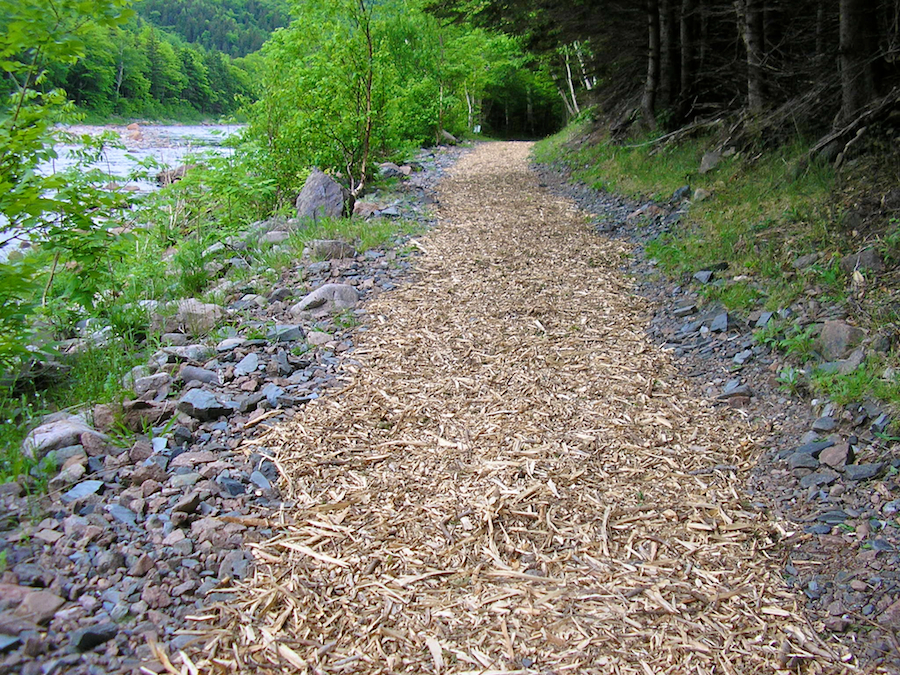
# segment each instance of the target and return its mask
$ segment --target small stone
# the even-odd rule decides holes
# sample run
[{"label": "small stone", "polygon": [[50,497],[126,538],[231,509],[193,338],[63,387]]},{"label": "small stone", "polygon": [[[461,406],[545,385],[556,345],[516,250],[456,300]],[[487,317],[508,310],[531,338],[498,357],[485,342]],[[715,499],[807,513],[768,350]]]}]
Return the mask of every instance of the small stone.
[{"label": "small stone", "polygon": [[220,379],[218,373],[212,371],[207,369],[189,365],[184,365],[179,372],[179,377],[183,382],[188,383],[196,381],[206,384],[220,384]]},{"label": "small stone", "polygon": [[836,632],[840,633],[846,631],[850,624],[849,620],[839,616],[832,616],[825,619],[823,623],[826,629],[832,632]]},{"label": "small stone", "polygon": [[836,481],[839,475],[831,471],[824,470],[822,471],[814,472],[800,479],[800,486],[804,488],[825,486],[830,485]]},{"label": "small stone", "polygon": [[103,481],[93,480],[88,480],[80,483],[61,496],[62,501],[66,503],[71,503],[85,498],[91,495],[96,494],[103,488]]},{"label": "small stone", "polygon": [[60,607],[65,603],[64,599],[48,591],[32,591],[26,595],[14,612],[16,617],[38,624],[45,624],[49,622]]},{"label": "small stone", "polygon": [[844,469],[844,475],[847,480],[854,481],[859,481],[868,480],[876,477],[884,470],[884,463],[867,463],[869,464],[851,465],[847,465]]},{"label": "small stone", "polygon": [[146,553],[140,556],[130,567],[128,573],[130,576],[141,577],[145,576],[150,570],[154,568],[155,564],[154,560]]},{"label": "small stone", "polygon": [[825,439],[825,440],[806,443],[796,448],[794,452],[801,453],[806,453],[818,458],[823,450],[834,445],[835,441],[832,439]]},{"label": "small stone", "polygon": [[819,461],[833,468],[840,468],[853,461],[853,455],[851,446],[847,442],[843,442],[834,446],[824,449],[819,456]]},{"label": "small stone", "polygon": [[709,328],[711,332],[725,332],[728,330],[730,323],[730,318],[728,314],[723,312],[715,316]]},{"label": "small stone", "polygon": [[818,432],[830,432],[835,428],[836,424],[835,420],[829,416],[822,416],[815,420],[812,425],[812,430]]},{"label": "small stone", "polygon": [[832,510],[819,514],[815,519],[819,521],[831,524],[836,524],[844,522],[848,518],[848,514],[842,510]]},{"label": "small stone", "polygon": [[216,481],[228,495],[233,497],[238,496],[246,492],[244,485],[238,481],[227,477],[219,477]]},{"label": "small stone", "polygon": [[102,574],[107,574],[125,567],[125,556],[120,550],[109,550],[99,553],[95,562],[96,571]]},{"label": "small stone", "polygon": [[824,322],[817,341],[819,350],[826,361],[836,361],[846,358],[860,342],[865,335],[864,331],[858,327],[852,326],[842,321],[833,320]]},{"label": "small stone", "polygon": [[267,477],[259,471],[253,471],[250,476],[250,481],[259,488],[263,490],[267,490],[271,489],[271,484]]},{"label": "small stone", "polygon": [[110,504],[105,508],[115,519],[122,523],[132,527],[136,526],[136,515],[134,512],[127,508],[118,504]]},{"label": "small stone", "polygon": [[71,643],[75,650],[79,652],[83,652],[91,650],[100,645],[113,639],[118,633],[118,626],[114,623],[105,623],[87,627],[74,632],[71,637]]},{"label": "small stone", "polygon": [[173,507],[173,511],[187,513],[194,513],[202,502],[200,492],[195,491],[178,501]]},{"label": "small stone", "polygon": [[157,391],[166,387],[171,383],[171,376],[167,373],[164,372],[139,378],[134,381],[132,388],[135,394],[139,397],[144,395],[152,391]]},{"label": "small stone", "polygon": [[213,393],[198,389],[190,389],[179,401],[177,405],[179,411],[202,421],[215,420],[222,416],[227,416],[233,413],[237,406],[229,401],[220,401]]},{"label": "small stone", "polygon": [[794,452],[788,459],[788,464],[791,469],[805,468],[810,469],[817,469],[819,466],[819,461],[809,453]]},{"label": "small stone", "polygon": [[235,377],[242,377],[257,372],[259,365],[259,358],[257,354],[253,352],[251,352],[244,357],[234,368]]},{"label": "small stone", "polygon": [[709,270],[704,270],[696,272],[693,276],[693,280],[694,279],[702,284],[707,284],[711,282],[714,277],[714,273]]}]

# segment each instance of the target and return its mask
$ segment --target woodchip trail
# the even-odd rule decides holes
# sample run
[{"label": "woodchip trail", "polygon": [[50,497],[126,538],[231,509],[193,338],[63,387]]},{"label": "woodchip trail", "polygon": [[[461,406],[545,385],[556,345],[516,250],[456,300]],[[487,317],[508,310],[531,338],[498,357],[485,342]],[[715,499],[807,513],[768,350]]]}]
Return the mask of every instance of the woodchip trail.
[{"label": "woodchip trail", "polygon": [[783,529],[742,494],[742,486],[759,450],[737,411],[706,401],[641,330],[648,311],[620,270],[629,246],[596,235],[573,204],[542,189],[528,167],[529,143],[490,143],[465,154],[442,184],[438,227],[420,239],[417,281],[374,300],[368,308],[372,323],[357,348],[361,366],[346,389],[309,405],[295,420],[252,442],[275,452],[294,508],[279,514],[272,539],[252,547],[257,567],[252,579],[228,589],[234,600],[197,618],[198,646],[187,654],[173,655],[174,672],[442,673],[693,673],[842,672],[855,669],[804,620],[798,598],[780,581],[778,559]]}]

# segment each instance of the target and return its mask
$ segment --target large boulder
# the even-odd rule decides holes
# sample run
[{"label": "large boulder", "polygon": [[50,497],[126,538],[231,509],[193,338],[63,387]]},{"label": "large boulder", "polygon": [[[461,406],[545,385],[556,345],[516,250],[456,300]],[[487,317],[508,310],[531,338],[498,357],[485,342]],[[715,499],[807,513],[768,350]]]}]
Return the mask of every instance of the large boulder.
[{"label": "large boulder", "polygon": [[82,443],[82,435],[95,433],[83,418],[73,415],[63,414],[56,419],[52,419],[32,430],[26,438],[23,444],[23,450],[26,456],[35,460],[41,459],[48,453],[63,447],[78,445]]},{"label": "large boulder", "polygon": [[337,218],[351,214],[353,210],[353,198],[348,191],[333,179],[319,169],[315,168],[307,179],[296,201],[297,217],[301,221],[310,219],[315,221],[322,217]]},{"label": "large boulder", "polygon": [[300,315],[309,312],[319,315],[324,315],[338,312],[344,309],[352,309],[359,303],[359,293],[355,287],[344,284],[324,284],[306,296],[290,310],[293,315]]},{"label": "large boulder", "polygon": [[842,321],[835,320],[824,322],[818,340],[818,348],[824,359],[829,362],[847,358],[865,336],[865,332],[859,328],[848,324]]},{"label": "large boulder", "polygon": [[225,315],[224,309],[216,304],[205,303],[195,298],[187,298],[179,301],[175,319],[179,327],[194,336],[205,334],[212,330]]}]

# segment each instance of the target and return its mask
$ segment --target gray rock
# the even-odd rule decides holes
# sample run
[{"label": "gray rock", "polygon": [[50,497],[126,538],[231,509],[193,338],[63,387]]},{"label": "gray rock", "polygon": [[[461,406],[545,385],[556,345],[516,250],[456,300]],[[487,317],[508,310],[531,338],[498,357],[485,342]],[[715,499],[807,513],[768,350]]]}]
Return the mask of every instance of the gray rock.
[{"label": "gray rock", "polygon": [[231,351],[244,345],[246,341],[244,338],[238,337],[234,337],[230,338],[227,338],[221,341],[216,347],[216,352],[223,353]]},{"label": "gray rock", "polygon": [[301,326],[292,324],[279,324],[267,333],[267,339],[271,342],[291,342],[304,339],[306,336],[305,332]]},{"label": "gray rock", "polygon": [[816,458],[820,456],[821,452],[827,448],[832,447],[836,442],[832,439],[827,439],[820,441],[814,441],[797,447],[794,452],[799,453],[804,453],[809,454]]},{"label": "gray rock", "polygon": [[218,373],[207,369],[189,365],[183,365],[179,372],[179,377],[183,382],[188,383],[193,381],[197,381],[206,384],[221,384]]},{"label": "gray rock", "polygon": [[822,470],[810,474],[800,479],[800,486],[804,488],[825,486],[834,483],[838,478],[838,474],[829,470]]},{"label": "gray rock", "polygon": [[848,275],[852,275],[854,271],[858,270],[862,272],[882,272],[885,268],[883,260],[879,252],[874,248],[867,248],[859,252],[846,256],[840,261],[840,268]]},{"label": "gray rock", "polygon": [[701,188],[697,188],[693,194],[692,201],[697,202],[702,202],[708,199],[712,196],[711,192],[705,189]]},{"label": "gray rock", "polygon": [[719,151],[712,151],[704,154],[701,160],[699,171],[700,174],[705,174],[715,169],[722,159],[722,153]]},{"label": "gray rock", "polygon": [[749,349],[740,352],[736,354],[733,358],[733,362],[738,365],[743,365],[753,358],[753,351]]},{"label": "gray rock", "polygon": [[707,284],[711,282],[714,277],[714,273],[710,270],[702,270],[697,272],[693,275],[693,279],[703,284]]},{"label": "gray rock", "polygon": [[385,162],[378,165],[379,175],[386,178],[402,178],[406,176],[399,166],[391,162]]},{"label": "gray rock", "polygon": [[296,216],[299,221],[310,220],[316,221],[321,218],[339,218],[352,213],[353,200],[349,192],[329,176],[317,168],[313,168],[296,200]]},{"label": "gray rock", "polygon": [[853,461],[854,457],[853,451],[850,445],[846,442],[842,442],[831,447],[824,449],[819,456],[819,461],[833,468],[840,468]]},{"label": "gray rock", "polygon": [[135,379],[132,387],[135,394],[140,397],[152,391],[157,391],[166,387],[171,383],[171,378],[168,373],[162,372],[155,374]]},{"label": "gray rock", "polygon": [[818,418],[814,421],[811,427],[813,431],[820,432],[831,432],[836,426],[836,421],[831,417],[826,415]]},{"label": "gray rock", "polygon": [[741,384],[740,380],[735,379],[728,382],[725,386],[722,393],[718,398],[723,400],[735,397],[749,397],[753,396],[753,390],[747,385]]},{"label": "gray rock", "polygon": [[763,311],[759,317],[754,325],[755,328],[762,328],[766,326],[771,320],[775,313],[768,311]]},{"label": "gray rock", "polygon": [[306,296],[290,310],[292,314],[298,314],[309,311],[315,311],[323,314],[356,307],[359,300],[359,294],[355,287],[344,284],[325,284]]},{"label": "gray rock", "polygon": [[119,631],[117,624],[110,622],[83,628],[72,633],[70,639],[72,646],[76,651],[81,652],[89,651],[102,644],[116,637]]},{"label": "gray rock", "polygon": [[842,510],[833,510],[819,514],[816,518],[818,521],[830,524],[837,524],[843,522],[848,518],[848,514]]},{"label": "gray rock", "polygon": [[284,389],[272,383],[268,383],[261,391],[262,396],[266,399],[270,406],[274,408],[278,406],[279,400],[285,393]]},{"label": "gray rock", "polygon": [[688,303],[677,307],[672,312],[673,316],[681,318],[696,313],[697,307],[695,303]]},{"label": "gray rock", "polygon": [[280,244],[286,241],[290,238],[290,233],[282,230],[274,230],[264,234],[261,238],[262,242],[267,244],[274,245]]},{"label": "gray rock", "polygon": [[250,481],[259,488],[263,490],[267,490],[271,489],[271,484],[268,478],[263,474],[259,471],[253,471],[250,476]]},{"label": "gray rock", "polygon": [[867,463],[869,464],[851,465],[844,466],[844,476],[847,480],[854,481],[859,481],[868,480],[877,477],[884,469],[884,463]]},{"label": "gray rock", "polygon": [[234,368],[235,377],[245,376],[257,372],[259,365],[259,358],[257,354],[253,352],[251,352],[244,357]]},{"label": "gray rock", "polygon": [[810,454],[801,452],[796,452],[788,458],[788,464],[791,469],[803,468],[816,469],[819,467],[819,461]]},{"label": "gray rock", "polygon": [[816,341],[823,358],[827,361],[835,361],[846,358],[865,336],[864,331],[858,327],[852,326],[842,321],[834,320],[824,322],[820,335]]},{"label": "gray rock", "polygon": [[215,420],[222,416],[227,416],[233,413],[236,407],[231,401],[220,401],[213,393],[198,389],[192,389],[183,395],[176,406],[178,410],[196,419],[203,421]]},{"label": "gray rock", "polygon": [[118,504],[108,504],[106,509],[115,519],[122,523],[132,527],[136,526],[136,520],[137,516],[134,512],[127,508]]},{"label": "gray rock", "polygon": [[218,577],[220,581],[226,578],[242,579],[247,574],[249,567],[249,561],[242,551],[231,551],[224,556],[218,571]]},{"label": "gray rock", "polygon": [[62,501],[66,503],[71,503],[85,498],[91,495],[96,494],[102,489],[104,485],[103,481],[95,480],[88,480],[78,484],[61,496]]},{"label": "gray rock", "polygon": [[715,316],[709,327],[711,332],[725,332],[729,329],[730,323],[730,318],[728,314],[723,312]]},{"label": "gray rock", "polygon": [[227,495],[234,497],[245,493],[246,490],[243,484],[236,480],[229,477],[219,476],[216,481]]}]

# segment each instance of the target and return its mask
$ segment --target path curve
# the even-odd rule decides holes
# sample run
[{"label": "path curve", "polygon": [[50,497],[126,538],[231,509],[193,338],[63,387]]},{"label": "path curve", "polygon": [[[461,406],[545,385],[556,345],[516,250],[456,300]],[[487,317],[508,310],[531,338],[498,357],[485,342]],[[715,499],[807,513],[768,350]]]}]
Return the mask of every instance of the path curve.
[{"label": "path curve", "polygon": [[272,539],[251,549],[258,563],[254,579],[234,589],[235,601],[197,622],[219,621],[194,659],[213,670],[336,673],[696,673],[806,672],[842,672],[839,658],[805,622],[797,599],[778,577],[778,539],[786,534],[740,492],[758,451],[737,411],[705,401],[641,332],[648,310],[619,270],[628,246],[595,235],[572,203],[543,191],[528,168],[529,143],[491,143],[464,156],[441,186],[440,226],[419,240],[418,281],[370,303],[371,325],[356,350],[362,365],[345,391],[309,405],[294,422],[252,442],[274,450],[296,509],[285,511]]}]

